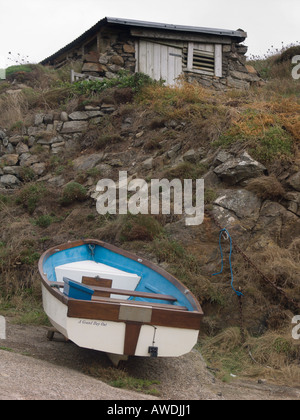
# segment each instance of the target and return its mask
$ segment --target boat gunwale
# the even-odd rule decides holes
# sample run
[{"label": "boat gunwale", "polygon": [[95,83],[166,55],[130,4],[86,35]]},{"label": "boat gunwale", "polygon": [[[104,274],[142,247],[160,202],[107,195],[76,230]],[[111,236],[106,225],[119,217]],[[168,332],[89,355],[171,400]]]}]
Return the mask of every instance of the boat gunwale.
[{"label": "boat gunwale", "polygon": [[[153,270],[164,277],[176,287],[188,300],[193,308],[193,311],[187,311],[183,313],[182,311],[176,311],[176,305],[170,305],[170,308],[153,308],[153,312],[160,314],[168,314],[168,318],[174,314],[181,314],[183,323],[179,322],[180,328],[191,328],[192,325],[189,326],[188,319],[195,320],[195,316],[202,318],[203,314],[202,308],[197,300],[190,290],[185,287],[180,281],[163,269],[157,266],[148,260],[134,254],[102,241],[93,239],[81,239],[83,240],[74,241],[66,243],[50,248],[43,253],[39,260],[38,266],[42,281],[42,283],[52,295],[64,304],[68,306],[68,316],[73,317],[70,308],[82,308],[79,317],[85,318],[84,312],[87,311],[87,320],[91,316],[95,316],[97,311],[96,308],[102,309],[93,305],[105,305],[109,308],[107,305],[116,305],[120,307],[121,303],[103,301],[100,299],[96,301],[84,301],[72,299],[63,294],[59,289],[51,286],[52,282],[48,280],[46,272],[44,274],[43,265],[47,259],[58,252],[84,245],[92,244],[100,246],[125,257],[135,261]],[[124,301],[124,304],[134,305],[134,301]],[[145,302],[145,306],[151,306],[151,302]],[[90,307],[91,311],[85,310]],[[178,319],[174,320],[174,325]],[[88,313],[92,313],[89,317]],[[197,323],[192,322],[193,325]]]}]

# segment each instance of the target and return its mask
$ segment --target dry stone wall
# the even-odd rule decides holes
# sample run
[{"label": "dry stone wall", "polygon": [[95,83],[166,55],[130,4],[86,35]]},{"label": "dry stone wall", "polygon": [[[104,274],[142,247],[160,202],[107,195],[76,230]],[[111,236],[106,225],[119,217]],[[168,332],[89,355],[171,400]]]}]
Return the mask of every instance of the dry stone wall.
[{"label": "dry stone wall", "polygon": [[68,114],[65,112],[44,114],[40,113],[35,115],[33,125],[23,130],[23,134],[16,134],[10,135],[4,130],[0,130],[0,189],[12,189],[21,186],[22,182],[39,178],[45,175],[47,171],[47,166],[43,157],[43,152],[52,155],[58,155],[66,150],[75,151],[79,148],[80,142],[87,131],[90,124],[95,125],[101,122],[102,118],[106,115],[116,111],[113,105],[104,104],[99,106],[86,106],[84,111],[78,111]]}]

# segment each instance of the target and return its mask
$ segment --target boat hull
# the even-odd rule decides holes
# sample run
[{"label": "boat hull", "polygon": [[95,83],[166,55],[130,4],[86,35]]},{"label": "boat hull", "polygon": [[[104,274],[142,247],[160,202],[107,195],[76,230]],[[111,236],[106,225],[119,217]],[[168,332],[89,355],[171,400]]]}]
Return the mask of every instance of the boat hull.
[{"label": "boat hull", "polygon": [[[190,352],[197,342],[198,338],[199,330],[176,328],[164,326],[140,325],[132,323],[110,321],[105,319],[89,319],[73,317],[68,317],[68,306],[57,299],[48,291],[46,287],[42,286],[43,300],[44,309],[52,325],[68,339],[81,347],[113,354],[121,355],[125,355],[130,352],[132,356],[150,357],[149,347],[154,346],[158,348],[158,357],[178,357]],[[134,342],[135,349],[134,352],[125,350],[126,343]],[[138,339],[135,338],[139,329]],[[129,329],[128,325],[134,326]]]},{"label": "boat hull", "polygon": [[[53,326],[68,339],[81,347],[100,351],[121,356],[164,357],[177,357],[190,352],[197,342],[203,313],[199,304],[191,292],[179,281],[161,268],[142,258],[100,241],[94,240],[83,240],[61,245],[50,249],[43,254],[39,262],[39,269],[41,277],[44,310]],[[76,295],[72,290],[75,286]]]}]

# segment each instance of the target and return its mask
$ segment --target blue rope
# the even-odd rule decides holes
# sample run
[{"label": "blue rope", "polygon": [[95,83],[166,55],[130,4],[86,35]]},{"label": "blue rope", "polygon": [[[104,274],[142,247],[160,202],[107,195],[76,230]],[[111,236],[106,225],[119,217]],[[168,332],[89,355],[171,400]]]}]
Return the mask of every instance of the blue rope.
[{"label": "blue rope", "polygon": [[220,231],[219,241],[219,245],[221,254],[221,271],[218,273],[213,274],[213,276],[219,275],[222,274],[224,266],[224,259],[223,255],[222,244],[221,242],[223,233],[225,232],[228,236],[230,240],[230,249],[229,260],[231,276],[231,286],[233,290],[237,295],[239,297],[244,296],[243,293],[240,292],[235,289],[233,285],[233,280],[234,282],[233,275],[232,263],[231,261],[233,249],[232,243],[232,239],[228,231],[225,228]]}]

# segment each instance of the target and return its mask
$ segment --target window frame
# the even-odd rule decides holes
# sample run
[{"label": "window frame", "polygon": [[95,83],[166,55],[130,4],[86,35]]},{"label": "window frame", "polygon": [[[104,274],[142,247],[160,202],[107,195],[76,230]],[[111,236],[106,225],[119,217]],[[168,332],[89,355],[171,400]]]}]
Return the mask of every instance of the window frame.
[{"label": "window frame", "polygon": [[201,44],[195,44],[194,42],[188,42],[187,51],[187,62],[186,67],[183,67],[183,71],[206,75],[219,78],[223,77],[222,72],[223,72],[222,59],[222,44],[202,44],[204,48],[213,47],[214,67],[214,73],[208,71],[196,69],[194,66],[194,50],[201,51],[205,52],[205,50],[199,50],[199,45],[201,46]]}]

